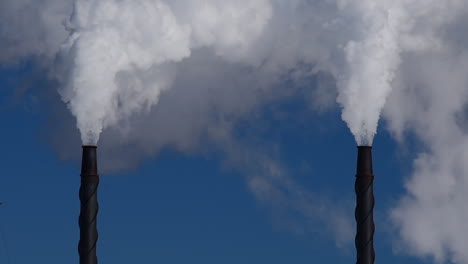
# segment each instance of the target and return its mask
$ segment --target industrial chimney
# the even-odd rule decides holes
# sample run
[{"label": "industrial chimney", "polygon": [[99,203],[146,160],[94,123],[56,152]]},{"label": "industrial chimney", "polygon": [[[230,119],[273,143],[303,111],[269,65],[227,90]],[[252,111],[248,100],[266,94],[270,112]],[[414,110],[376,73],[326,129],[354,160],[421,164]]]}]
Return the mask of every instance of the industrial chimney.
[{"label": "industrial chimney", "polygon": [[79,220],[80,234],[80,239],[78,247],[80,261],[79,264],[97,264],[96,246],[98,237],[97,226],[98,203],[97,198],[97,193],[99,182],[99,177],[97,167],[97,146],[83,146],[81,174],[81,186],[79,192],[79,196],[81,204]]},{"label": "industrial chimney", "polygon": [[357,252],[357,264],[373,264],[375,259],[374,244],[373,238],[375,230],[373,215],[374,203],[373,184],[374,178],[372,164],[372,146],[359,146],[358,148],[357,169],[355,186],[356,198],[356,202],[355,217],[357,225],[357,231],[355,240],[355,244]]}]

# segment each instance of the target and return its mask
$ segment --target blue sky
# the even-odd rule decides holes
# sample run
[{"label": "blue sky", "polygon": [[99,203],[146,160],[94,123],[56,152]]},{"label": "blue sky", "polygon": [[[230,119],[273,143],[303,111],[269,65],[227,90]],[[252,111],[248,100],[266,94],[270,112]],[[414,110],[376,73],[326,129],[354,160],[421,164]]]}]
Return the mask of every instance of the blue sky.
[{"label": "blue sky", "polygon": [[[186,154],[167,147],[158,155],[147,160],[134,169],[102,175],[99,196],[100,209],[98,222],[99,230],[98,256],[101,263],[160,263],[171,264],[202,263],[206,264],[263,263],[279,264],[286,263],[354,263],[354,245],[350,243],[337,247],[332,235],[317,224],[307,232],[294,232],[290,225],[296,215],[276,213],[275,207],[258,201],[247,187],[243,171],[233,166],[226,166],[222,153],[213,150]],[[12,264],[41,263],[78,263],[77,251],[79,202],[78,198],[79,178],[79,160],[62,160],[52,149],[44,136],[45,126],[49,111],[46,102],[34,96],[42,84],[39,83],[19,94],[15,81],[27,77],[28,67],[18,67],[23,70],[0,70],[0,119],[1,125],[0,136],[4,139],[0,153],[1,176],[0,199],[6,205],[0,208],[0,223],[6,243],[0,241],[0,263],[7,263],[7,250]],[[278,159],[291,177],[307,190],[330,197],[338,204],[349,204],[348,213],[352,216],[354,208],[354,178],[356,151],[354,140],[340,116],[339,109],[308,116],[302,114],[306,105],[298,98],[267,107],[261,117],[269,128],[260,145],[278,145]],[[388,224],[388,211],[402,194],[404,180],[411,170],[411,161],[414,156],[414,145],[404,148],[397,145],[381,125],[380,132],[374,140],[374,158],[377,232],[375,242],[378,263],[425,263],[393,252],[392,232]],[[268,107],[280,108],[291,116],[300,117],[292,120],[276,118],[269,113]],[[249,143],[249,128],[239,127],[238,136]],[[69,148],[81,152],[80,145],[70,144]]]}]

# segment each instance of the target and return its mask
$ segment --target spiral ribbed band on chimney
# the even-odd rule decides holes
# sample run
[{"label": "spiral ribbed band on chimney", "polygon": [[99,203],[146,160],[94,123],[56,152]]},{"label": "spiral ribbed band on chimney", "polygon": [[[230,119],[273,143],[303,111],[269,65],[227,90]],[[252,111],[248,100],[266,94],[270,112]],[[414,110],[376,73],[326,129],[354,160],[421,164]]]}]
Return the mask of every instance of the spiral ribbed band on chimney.
[{"label": "spiral ribbed band on chimney", "polygon": [[357,253],[357,264],[373,264],[375,260],[374,243],[374,238],[375,227],[373,217],[374,203],[373,184],[374,178],[372,164],[372,147],[366,146],[359,146],[358,149],[357,170],[355,186],[356,198],[356,202],[355,217],[357,225],[357,230],[355,242]]},{"label": "spiral ribbed band on chimney", "polygon": [[79,193],[79,196],[81,204],[79,220],[80,234],[80,239],[78,247],[80,261],[79,264],[97,264],[96,246],[98,238],[97,225],[98,204],[97,193],[99,182],[99,178],[97,168],[97,156],[96,152],[97,148],[96,146],[83,146],[83,150],[81,174],[81,185]]}]

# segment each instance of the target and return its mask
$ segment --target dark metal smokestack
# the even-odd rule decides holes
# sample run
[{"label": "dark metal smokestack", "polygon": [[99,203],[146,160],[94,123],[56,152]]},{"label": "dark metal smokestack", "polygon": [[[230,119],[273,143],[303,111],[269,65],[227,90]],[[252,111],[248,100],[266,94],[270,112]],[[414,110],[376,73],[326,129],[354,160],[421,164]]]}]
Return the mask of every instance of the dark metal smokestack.
[{"label": "dark metal smokestack", "polygon": [[373,238],[375,230],[373,215],[374,203],[373,184],[374,178],[372,164],[372,147],[368,146],[359,146],[358,149],[357,170],[355,186],[356,198],[355,218],[357,223],[357,232],[355,242],[357,253],[357,264],[373,264],[375,259],[374,244]]},{"label": "dark metal smokestack", "polygon": [[97,225],[98,204],[97,193],[99,182],[99,177],[97,167],[97,146],[83,146],[82,164],[81,173],[81,185],[79,195],[81,206],[79,219],[80,235],[80,239],[78,248],[80,261],[79,264],[97,264],[96,246],[98,238]]}]

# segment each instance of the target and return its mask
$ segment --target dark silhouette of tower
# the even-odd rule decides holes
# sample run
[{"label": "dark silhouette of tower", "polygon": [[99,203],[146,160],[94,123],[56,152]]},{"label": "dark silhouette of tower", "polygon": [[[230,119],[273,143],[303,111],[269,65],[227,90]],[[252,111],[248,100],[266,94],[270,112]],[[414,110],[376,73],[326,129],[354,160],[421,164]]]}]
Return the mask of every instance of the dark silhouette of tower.
[{"label": "dark silhouette of tower", "polygon": [[373,217],[374,203],[373,184],[374,178],[372,164],[372,147],[368,146],[359,146],[358,148],[357,169],[355,186],[356,198],[356,202],[355,217],[357,225],[357,231],[355,240],[355,244],[357,252],[357,264],[373,264],[375,260],[374,244],[374,240],[373,240],[375,229]]},{"label": "dark silhouette of tower", "polygon": [[81,186],[79,192],[79,196],[81,204],[79,220],[80,234],[80,239],[78,247],[80,262],[80,264],[97,264],[96,246],[98,238],[97,225],[98,204],[97,195],[99,181],[99,177],[97,167],[97,146],[83,146],[82,164],[81,171]]}]

